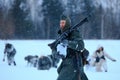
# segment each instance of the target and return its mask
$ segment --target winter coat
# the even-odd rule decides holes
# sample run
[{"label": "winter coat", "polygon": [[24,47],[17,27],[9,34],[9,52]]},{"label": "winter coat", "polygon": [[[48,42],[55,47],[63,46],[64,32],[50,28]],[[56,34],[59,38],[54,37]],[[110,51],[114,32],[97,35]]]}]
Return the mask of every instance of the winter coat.
[{"label": "winter coat", "polygon": [[74,31],[70,33],[66,39],[68,40],[67,55],[63,60],[61,64],[58,69],[58,73],[59,75],[57,79],[58,80],[78,80],[79,76],[81,79],[82,80],[88,80],[88,79],[84,72],[83,67],[81,55],[81,52],[84,48],[84,43],[80,34],[79,30],[74,30]]}]

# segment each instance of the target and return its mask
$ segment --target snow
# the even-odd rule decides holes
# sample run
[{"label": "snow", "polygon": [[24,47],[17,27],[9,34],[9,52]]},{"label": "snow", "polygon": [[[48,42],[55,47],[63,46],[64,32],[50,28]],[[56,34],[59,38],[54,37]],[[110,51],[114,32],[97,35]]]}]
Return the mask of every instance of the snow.
[{"label": "snow", "polygon": [[[57,73],[57,69],[56,68],[52,68],[49,70],[37,70],[37,69],[33,67],[27,66],[27,64],[24,60],[24,57],[29,54],[36,55],[36,54],[40,56],[41,55],[46,55],[51,54],[51,50],[50,49],[47,45],[49,43],[53,42],[53,40],[10,40],[4,41],[6,40],[0,40],[0,80],[56,80],[58,75]],[[86,69],[85,67],[85,72],[90,80],[115,80],[120,79],[120,75],[119,77],[120,71],[119,67],[120,65],[119,50],[120,44],[120,40],[85,40],[85,46],[90,52],[90,54],[92,54],[96,48],[100,45],[104,46],[105,49],[108,54],[117,60],[116,62],[113,62],[109,60],[107,60],[108,62],[108,72],[95,72],[92,68],[90,69]],[[4,62],[2,61],[3,57],[3,53],[5,44],[7,42],[12,43],[16,49],[17,50],[17,54],[16,54],[15,58],[17,65],[18,66],[8,66],[6,61]]]}]

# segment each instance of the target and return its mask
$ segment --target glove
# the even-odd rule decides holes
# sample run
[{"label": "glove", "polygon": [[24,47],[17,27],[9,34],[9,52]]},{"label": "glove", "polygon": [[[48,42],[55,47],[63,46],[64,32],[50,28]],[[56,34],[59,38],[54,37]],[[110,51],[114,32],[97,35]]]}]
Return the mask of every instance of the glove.
[{"label": "glove", "polygon": [[111,61],[116,62],[115,58],[114,60]]},{"label": "glove", "polygon": [[57,45],[57,51],[60,56],[66,57],[67,53],[67,51],[66,53],[67,48],[66,44],[62,43],[61,43]]},{"label": "glove", "polygon": [[63,46],[68,46],[68,40],[64,39],[66,40],[62,40],[61,42]]},{"label": "glove", "polygon": [[3,63],[5,60],[6,59],[3,59]]}]

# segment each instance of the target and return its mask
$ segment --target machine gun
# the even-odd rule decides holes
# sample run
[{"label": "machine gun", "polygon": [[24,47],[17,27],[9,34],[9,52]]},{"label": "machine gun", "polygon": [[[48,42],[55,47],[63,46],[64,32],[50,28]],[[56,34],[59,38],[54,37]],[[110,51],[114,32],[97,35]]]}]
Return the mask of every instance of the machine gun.
[{"label": "machine gun", "polygon": [[53,50],[55,50],[58,44],[67,37],[69,33],[70,33],[74,30],[78,28],[78,27],[82,25],[86,22],[88,22],[88,17],[90,16],[86,17],[74,26],[71,27],[60,35],[55,41],[47,45]]}]

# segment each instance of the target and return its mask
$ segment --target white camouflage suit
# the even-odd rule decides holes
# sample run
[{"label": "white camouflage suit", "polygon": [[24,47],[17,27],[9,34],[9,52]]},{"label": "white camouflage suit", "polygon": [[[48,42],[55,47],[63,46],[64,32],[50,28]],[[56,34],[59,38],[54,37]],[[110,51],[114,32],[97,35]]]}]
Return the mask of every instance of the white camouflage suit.
[{"label": "white camouflage suit", "polygon": [[108,71],[107,66],[107,62],[106,57],[112,61],[117,61],[105,52],[103,47],[99,47],[93,54],[92,57],[92,61],[91,59],[92,63],[92,66],[95,66],[96,71],[98,72],[102,72],[102,67],[106,73]]},{"label": "white camouflage suit", "polygon": [[16,64],[16,63],[14,59],[15,53],[16,55],[16,49],[12,46],[14,45],[8,43],[5,45],[4,54],[3,61],[5,61],[5,57],[7,57],[8,65],[11,65],[13,63],[15,66]]}]

